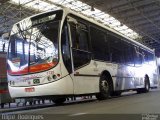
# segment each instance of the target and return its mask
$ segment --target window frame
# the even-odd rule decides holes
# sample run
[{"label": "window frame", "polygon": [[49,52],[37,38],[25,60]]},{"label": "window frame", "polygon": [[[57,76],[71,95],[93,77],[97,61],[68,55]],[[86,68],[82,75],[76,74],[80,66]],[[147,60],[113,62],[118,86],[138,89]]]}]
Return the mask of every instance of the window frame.
[{"label": "window frame", "polygon": [[[80,68],[90,63],[90,62],[92,58],[90,50],[90,41],[89,32],[89,28],[87,22],[86,22],[82,19],[75,16],[71,14],[68,15],[68,16],[74,19],[76,19],[77,23],[72,22],[68,22],[70,30],[69,30],[71,39],[70,43],[71,42],[72,57],[73,59],[73,66],[75,70]],[[72,26],[71,24],[74,24],[74,26],[76,29],[75,33],[76,32],[75,36],[76,34],[75,38],[79,40],[79,38],[77,37],[80,37],[76,35],[78,35],[77,32],[78,27],[76,26],[80,25],[83,25],[87,27],[87,29],[86,30],[82,29],[83,31],[87,32],[87,36],[88,50],[80,49],[75,48],[73,44],[72,35],[71,25]],[[77,66],[79,67],[75,67],[74,62],[74,56],[73,52],[76,51],[85,53],[87,57],[86,58],[88,57],[89,58],[87,62],[85,64],[83,63],[84,64]]]}]

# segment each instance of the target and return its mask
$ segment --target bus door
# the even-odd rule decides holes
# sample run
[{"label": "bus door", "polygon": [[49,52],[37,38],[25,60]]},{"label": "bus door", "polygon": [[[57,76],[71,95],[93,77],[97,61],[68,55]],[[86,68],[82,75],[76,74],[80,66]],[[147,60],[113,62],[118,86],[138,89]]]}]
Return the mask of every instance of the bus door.
[{"label": "bus door", "polygon": [[91,93],[92,90],[93,92],[94,87],[91,83],[90,77],[86,77],[89,75],[89,71],[91,71],[89,65],[91,61],[91,54],[89,51],[89,38],[87,26],[81,23],[78,23],[75,19],[69,18],[68,25],[69,26],[70,38],[71,52],[72,68],[73,72],[72,72],[71,76],[73,80],[74,88],[74,94],[78,94]]}]

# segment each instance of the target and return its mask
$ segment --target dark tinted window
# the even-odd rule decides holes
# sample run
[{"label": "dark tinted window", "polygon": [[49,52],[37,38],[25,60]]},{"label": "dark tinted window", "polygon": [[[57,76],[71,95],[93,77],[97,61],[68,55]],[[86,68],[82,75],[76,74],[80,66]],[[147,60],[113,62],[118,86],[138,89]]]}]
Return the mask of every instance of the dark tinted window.
[{"label": "dark tinted window", "polygon": [[123,40],[119,40],[121,39],[113,35],[107,35],[109,36],[110,46],[111,58],[112,62],[121,63],[125,63],[124,56],[125,45],[124,44],[122,41]]},{"label": "dark tinted window", "polygon": [[71,36],[72,42],[72,49],[73,59],[74,67],[75,69],[81,66],[86,64],[90,61],[91,57],[90,57],[91,55],[89,51],[89,40],[88,33],[87,29],[84,28],[84,26],[80,26],[81,24],[78,25],[78,26],[72,23],[70,25]]},{"label": "dark tinted window", "polygon": [[94,57],[95,59],[109,61],[110,56],[109,58],[108,40],[105,33],[102,31],[94,27],[90,27],[90,32],[92,44],[92,46]]},{"label": "dark tinted window", "polygon": [[81,29],[80,33],[79,34],[79,42],[78,46],[79,44],[78,49],[79,49],[83,50],[88,51],[89,46],[88,45],[88,32],[85,30]]},{"label": "dark tinted window", "polygon": [[72,47],[76,49],[80,49],[83,50],[88,51],[89,48],[88,43],[88,30],[83,27],[79,26],[82,24],[78,25],[76,25],[72,23],[70,24],[71,26],[71,30],[72,34],[71,35],[73,39],[72,40]]},{"label": "dark tinted window", "polygon": [[73,49],[72,54],[73,52],[73,56],[74,68],[77,68],[86,64],[90,61],[91,57],[90,59],[90,54],[87,53],[83,51]]}]

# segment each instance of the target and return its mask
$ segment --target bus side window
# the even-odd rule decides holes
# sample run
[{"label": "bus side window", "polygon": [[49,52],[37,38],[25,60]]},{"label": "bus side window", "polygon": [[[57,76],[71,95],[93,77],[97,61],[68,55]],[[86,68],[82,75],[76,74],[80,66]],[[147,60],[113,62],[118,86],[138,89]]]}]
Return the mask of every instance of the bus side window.
[{"label": "bus side window", "polygon": [[108,43],[109,45],[109,40],[107,36],[103,31],[91,26],[90,29],[90,33],[92,44],[92,49],[94,57],[94,59],[106,61],[110,61],[109,47]]},{"label": "bus side window", "polygon": [[134,65],[134,55],[133,57],[134,48],[129,44],[126,45],[125,54],[125,61],[127,65],[135,66]]},{"label": "bus side window", "polygon": [[125,47],[122,41],[123,40],[119,40],[121,39],[113,35],[109,35],[110,45],[111,59],[112,62],[123,64],[125,63],[124,56],[124,47]]},{"label": "bus side window", "polygon": [[80,25],[82,24],[75,25],[77,24],[71,23],[70,24],[71,37],[72,41],[72,47],[73,61],[74,67],[75,69],[79,68],[79,67],[84,65],[90,62],[91,58],[91,55],[89,51],[89,39],[87,25],[85,30],[84,26],[86,25],[82,26]]},{"label": "bus side window", "polygon": [[134,56],[135,66],[141,66],[142,65],[143,57],[141,51],[140,53],[140,48],[138,47],[134,47],[135,51],[134,49]]},{"label": "bus side window", "polygon": [[88,37],[88,31],[87,30],[82,28],[78,23],[77,25],[72,23],[70,24],[71,28],[70,26],[71,29],[72,45],[73,48],[82,50],[89,51],[88,40],[89,42]]},{"label": "bus side window", "polygon": [[79,48],[77,48],[83,50],[88,51],[89,50],[88,41],[88,32],[82,29],[79,34]]}]

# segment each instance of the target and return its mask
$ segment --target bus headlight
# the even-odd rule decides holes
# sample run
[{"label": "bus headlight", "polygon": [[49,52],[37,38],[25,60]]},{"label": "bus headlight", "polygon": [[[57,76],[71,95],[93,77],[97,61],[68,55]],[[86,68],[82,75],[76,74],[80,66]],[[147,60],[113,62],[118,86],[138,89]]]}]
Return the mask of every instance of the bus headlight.
[{"label": "bus headlight", "polygon": [[57,76],[55,75],[52,76],[53,79],[57,79]]}]

